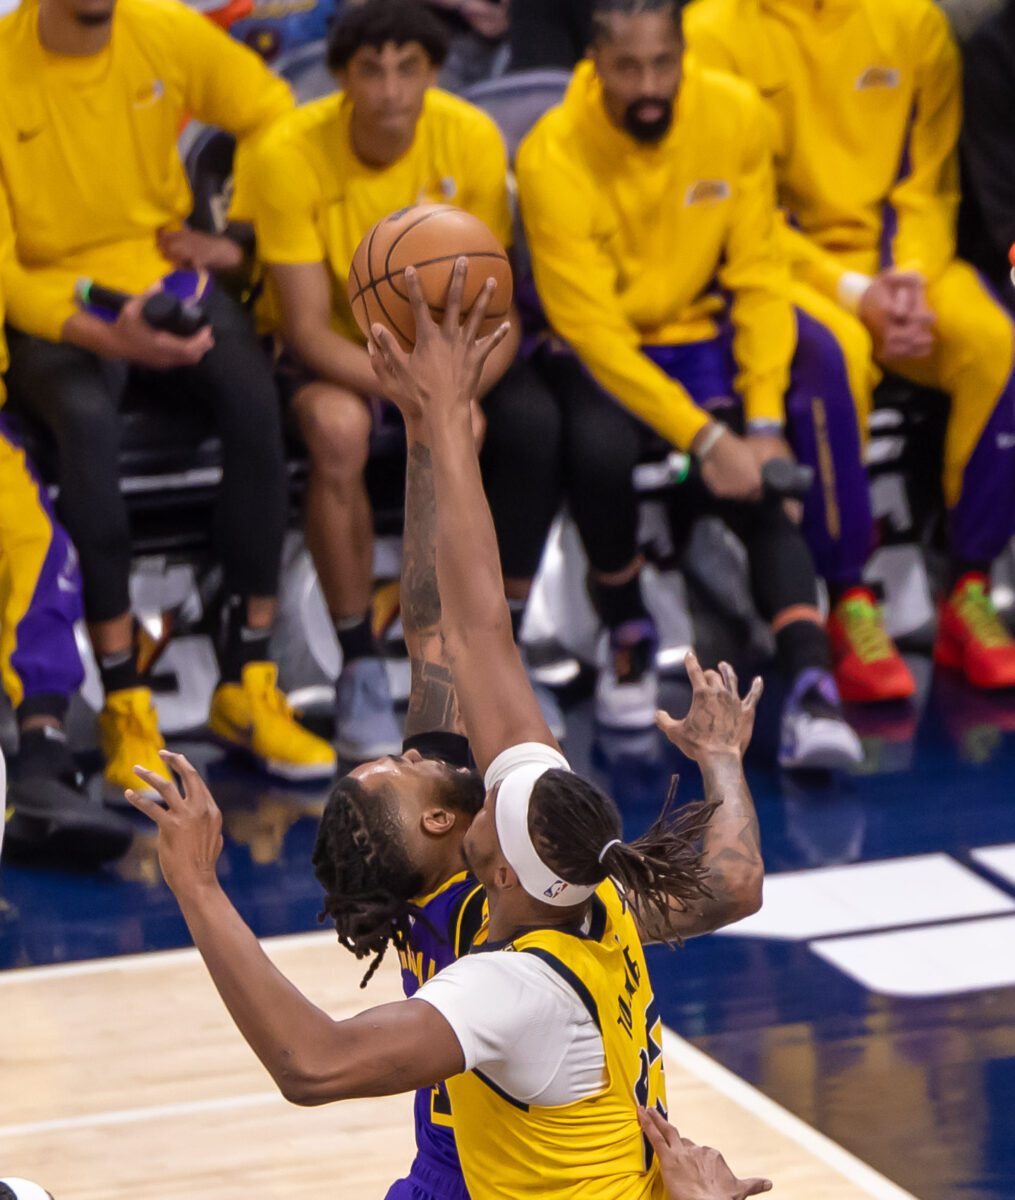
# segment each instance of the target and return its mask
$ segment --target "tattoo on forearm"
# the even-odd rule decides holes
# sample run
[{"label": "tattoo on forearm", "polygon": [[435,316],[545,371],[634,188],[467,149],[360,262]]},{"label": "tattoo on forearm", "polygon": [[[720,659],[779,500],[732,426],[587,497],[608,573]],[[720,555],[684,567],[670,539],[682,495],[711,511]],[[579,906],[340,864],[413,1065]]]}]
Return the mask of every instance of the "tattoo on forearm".
[{"label": "tattoo on forearm", "polygon": [[703,772],[707,800],[719,803],[705,837],[704,860],[709,869],[707,882],[717,902],[723,904],[733,900],[744,877],[752,875],[763,868],[760,844],[760,831],[752,799],[740,763],[729,762]]},{"label": "tattoo on forearm", "polygon": [[441,618],[441,603],[437,584],[436,561],[436,505],[430,448],[414,442],[409,449],[406,489],[406,501],[401,596],[401,608],[403,624],[408,633],[416,633],[431,630],[438,634]]},{"label": "tattoo on forearm", "polygon": [[424,732],[458,729],[460,721],[457,699],[450,670],[439,663],[413,658],[411,662],[411,692],[405,726],[405,738]]}]

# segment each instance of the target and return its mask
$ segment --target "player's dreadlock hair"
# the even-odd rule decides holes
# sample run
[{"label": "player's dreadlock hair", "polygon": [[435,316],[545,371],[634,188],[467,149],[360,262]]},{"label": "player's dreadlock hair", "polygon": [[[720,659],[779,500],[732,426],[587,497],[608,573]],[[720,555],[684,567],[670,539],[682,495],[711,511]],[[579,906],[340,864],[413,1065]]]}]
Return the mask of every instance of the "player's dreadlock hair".
[{"label": "player's dreadlock hair", "polygon": [[367,45],[379,50],[389,42],[399,47],[415,42],[423,46],[433,66],[442,67],[448,53],[448,36],[443,25],[425,5],[416,0],[367,0],[363,4],[347,8],[332,29],[327,43],[327,64],[332,73],[344,69],[356,52]]},{"label": "player's dreadlock hair", "polygon": [[682,11],[684,0],[595,0],[592,11],[592,37],[593,43],[609,36],[609,17],[615,14],[634,16],[652,12],[661,12],[670,14],[678,32],[682,32]]},{"label": "player's dreadlock hair", "polygon": [[[398,950],[406,948],[413,917],[421,917],[411,902],[423,890],[424,880],[421,871],[411,862],[396,815],[397,803],[390,791],[383,788],[368,793],[356,779],[346,775],[335,784],[321,819],[312,857],[315,874],[325,893],[320,920],[333,919],[340,943],[360,958],[374,956],[360,987],[366,987],[381,962],[390,943]],[[452,772],[440,787],[439,801],[447,806],[472,817],[482,807],[484,796],[483,780],[473,772]]]},{"label": "player's dreadlock hair", "polygon": [[[707,871],[702,862],[701,838],[717,804],[702,802],[691,804],[673,813],[677,784],[675,776],[660,815],[646,833],[631,843],[621,842],[621,818],[614,800],[573,772],[551,769],[539,778],[532,791],[529,812],[529,830],[541,858],[563,881],[592,887],[611,877],[634,906],[645,929],[657,940],[673,943],[681,940],[665,932],[672,902],[685,908],[694,898],[713,896],[704,882]],[[601,859],[603,848],[616,840]]]}]

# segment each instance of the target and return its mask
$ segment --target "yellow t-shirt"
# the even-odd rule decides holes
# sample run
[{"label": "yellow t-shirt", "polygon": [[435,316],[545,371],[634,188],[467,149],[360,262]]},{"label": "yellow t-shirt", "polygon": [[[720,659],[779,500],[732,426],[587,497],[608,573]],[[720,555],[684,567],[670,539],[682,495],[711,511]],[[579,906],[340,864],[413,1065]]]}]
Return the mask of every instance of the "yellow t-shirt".
[{"label": "yellow t-shirt", "polygon": [[177,135],[186,114],[226,129],[242,140],[258,133],[293,105],[288,85],[273,75],[254,53],[177,0],[117,0],[110,44],[97,55],[79,57],[50,54],[38,41],[38,0],[27,0],[0,23],[0,181],[7,195],[22,278],[6,288],[9,320],[20,329],[55,341],[75,307],[72,290],[78,277],[91,277],[108,286],[138,293],[172,269],[157,250],[155,235],[161,227],[178,226],[191,212],[191,193],[177,149]]},{"label": "yellow t-shirt", "polygon": [[[358,344],[364,341],[351,313],[346,290],[351,260],[362,237],[382,217],[415,203],[444,202],[464,209],[483,220],[506,245],[510,241],[511,225],[507,185],[507,159],[503,140],[494,122],[476,107],[459,98],[436,89],[428,89],[411,149],[394,164],[377,170],[361,162],[352,149],[350,129],[352,103],[343,92],[308,103],[277,123],[260,143],[248,166],[249,193],[236,195],[235,211],[253,219],[260,258],[267,265],[325,263],[332,281],[332,328]],[[278,303],[269,282],[262,313],[266,326],[278,328]]]},{"label": "yellow t-shirt", "polygon": [[658,143],[644,146],[612,124],[604,109],[601,84],[590,61],[578,66],[562,105],[545,114],[521,145],[516,163],[520,203],[538,292],[554,332],[567,341],[602,386],[669,441],[686,450],[709,417],[684,390],[641,352],[644,345],[683,344],[715,337],[729,300],[738,378],[748,418],[781,420],[795,336],[787,267],[778,245],[774,183],[762,107],[750,87],[727,74],[701,69],[689,55],[672,127]]}]

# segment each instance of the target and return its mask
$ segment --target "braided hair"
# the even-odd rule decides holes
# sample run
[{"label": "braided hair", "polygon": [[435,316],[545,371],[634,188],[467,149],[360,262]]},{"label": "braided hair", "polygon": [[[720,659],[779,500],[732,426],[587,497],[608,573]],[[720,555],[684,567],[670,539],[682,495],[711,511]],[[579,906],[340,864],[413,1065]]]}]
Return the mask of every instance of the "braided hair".
[{"label": "braided hair", "polygon": [[[333,788],[320,822],[312,858],[316,876],[325,893],[319,921],[333,920],[340,943],[359,959],[374,956],[360,986],[365,988],[381,963],[390,943],[398,950],[406,949],[414,919],[427,919],[412,902],[426,885],[421,870],[411,861],[397,816],[397,799],[388,785],[367,792],[359,781],[345,775]],[[435,801],[472,817],[482,806],[484,790],[481,778],[473,772],[453,772],[442,782],[435,783]]]},{"label": "braided hair", "polygon": [[674,812],[677,784],[675,776],[660,815],[644,835],[627,844],[621,840],[621,816],[613,800],[588,781],[571,772],[553,769],[541,776],[532,790],[529,812],[529,830],[541,859],[563,880],[578,885],[595,886],[612,877],[627,901],[636,907],[642,926],[656,940],[678,945],[681,939],[666,931],[673,904],[685,910],[693,900],[713,897],[705,882],[709,868],[703,865],[701,839],[717,805],[699,801]]}]

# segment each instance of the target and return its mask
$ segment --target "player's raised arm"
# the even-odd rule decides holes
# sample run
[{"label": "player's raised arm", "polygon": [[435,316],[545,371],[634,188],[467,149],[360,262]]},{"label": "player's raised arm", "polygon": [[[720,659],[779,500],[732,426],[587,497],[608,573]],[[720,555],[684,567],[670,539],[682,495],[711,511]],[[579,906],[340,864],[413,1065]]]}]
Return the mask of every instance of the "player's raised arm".
[{"label": "player's raised arm", "polygon": [[527,741],[557,746],[542,716],[513,639],[494,527],[483,488],[471,427],[470,404],[477,394],[484,362],[509,333],[506,324],[486,338],[477,336],[493,291],[491,280],[462,324],[462,298],[467,270],[466,259],[455,264],[444,320],[439,326],[434,322],[413,269],[404,274],[416,321],[416,346],[410,358],[385,328],[375,325],[373,359],[385,393],[396,400],[408,420],[421,422],[432,459],[437,515],[437,564],[445,648],[465,725],[479,770],[484,771],[502,750]]},{"label": "player's raised arm", "polygon": [[760,909],[764,869],[758,823],[751,794],[743,770],[743,757],[752,736],[757,705],[762,692],[762,680],[756,677],[746,696],[741,700],[737,676],[729,664],[721,662],[718,671],[703,670],[692,652],[685,662],[693,690],[691,709],[681,721],[659,711],[656,722],[671,742],[700,766],[710,813],[702,831],[701,876],[704,893],[689,899],[672,899],[665,917],[633,902],[635,916],[644,941],[664,941],[701,935],[743,918]]}]

